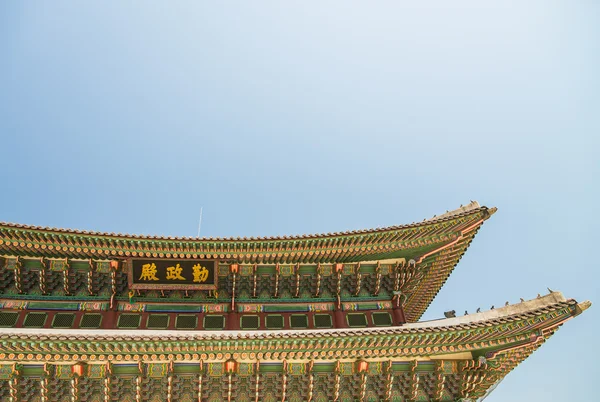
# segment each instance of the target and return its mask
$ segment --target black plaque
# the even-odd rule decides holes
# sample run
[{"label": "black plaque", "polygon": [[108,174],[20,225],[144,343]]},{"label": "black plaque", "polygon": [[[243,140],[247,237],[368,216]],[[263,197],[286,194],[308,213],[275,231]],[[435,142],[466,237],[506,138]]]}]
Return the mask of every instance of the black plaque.
[{"label": "black plaque", "polygon": [[216,282],[218,263],[216,260],[160,259],[131,259],[128,261],[129,267],[129,287],[132,289],[154,289],[171,290],[175,289],[190,290],[216,289]]}]

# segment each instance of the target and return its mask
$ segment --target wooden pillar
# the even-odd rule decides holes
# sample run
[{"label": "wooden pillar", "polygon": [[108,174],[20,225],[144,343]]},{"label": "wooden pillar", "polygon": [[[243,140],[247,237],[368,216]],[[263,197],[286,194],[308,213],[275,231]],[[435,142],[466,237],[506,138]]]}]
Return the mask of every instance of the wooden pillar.
[{"label": "wooden pillar", "polygon": [[403,284],[401,281],[401,276],[405,266],[403,262],[402,265],[397,264],[394,270],[395,272],[395,279],[394,288],[392,301],[393,311],[393,317],[394,325],[401,325],[407,322],[405,316],[403,309],[403,300],[406,301],[406,295],[403,294],[401,289]]},{"label": "wooden pillar", "polygon": [[406,297],[402,293],[398,291],[397,293],[396,291],[392,300],[393,310],[393,317],[394,325],[401,325],[407,322],[405,316],[403,309],[402,300]]},{"label": "wooden pillar", "polygon": [[239,330],[240,328],[240,314],[236,312],[232,311],[230,311],[227,316],[227,320],[226,327],[227,330]]},{"label": "wooden pillar", "polygon": [[117,317],[117,313],[118,312],[109,310],[105,312],[104,311],[103,320],[102,318],[101,328],[106,329],[114,329],[116,325]]},{"label": "wooden pillar", "polygon": [[334,311],[333,320],[333,327],[336,328],[347,328],[344,311],[340,310],[336,310]]}]

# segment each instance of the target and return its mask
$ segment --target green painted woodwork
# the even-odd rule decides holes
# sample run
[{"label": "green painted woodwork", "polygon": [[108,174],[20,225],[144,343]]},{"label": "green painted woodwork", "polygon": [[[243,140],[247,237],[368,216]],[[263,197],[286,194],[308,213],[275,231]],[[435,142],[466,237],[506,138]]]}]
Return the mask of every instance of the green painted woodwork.
[{"label": "green painted woodwork", "polygon": [[150,314],[147,318],[146,326],[150,329],[166,329],[169,325],[170,319],[169,315],[165,314]]},{"label": "green painted woodwork", "polygon": [[283,363],[274,363],[268,362],[270,363],[266,363],[260,364],[259,371],[259,373],[263,374],[270,373],[282,373],[284,368],[284,367]]},{"label": "green painted woodwork", "polygon": [[28,309],[35,310],[79,310],[79,303],[67,302],[58,302],[36,301],[32,301],[28,303]]},{"label": "green painted woodwork", "polygon": [[120,375],[124,376],[131,375],[138,375],[141,373],[140,372],[138,364],[120,364],[112,366],[112,371],[114,375]]},{"label": "green painted woodwork", "polygon": [[270,266],[268,265],[258,265],[256,270],[256,274],[258,275],[267,274],[271,275],[272,273],[273,275],[276,273],[276,269],[275,265]]},{"label": "green painted woodwork", "polygon": [[41,377],[45,376],[45,374],[44,369],[42,365],[23,365],[23,370],[22,372],[24,377]]},{"label": "green painted woodwork", "polygon": [[221,330],[225,328],[226,322],[226,318],[224,315],[213,314],[209,315],[205,315],[203,318],[203,326],[204,330]]},{"label": "green painted woodwork", "polygon": [[154,304],[147,304],[145,307],[145,311],[150,312],[198,312],[196,313],[202,312],[202,306],[187,305],[171,304],[164,304],[160,305]]},{"label": "green painted woodwork", "polygon": [[316,373],[331,373],[335,372],[336,368],[336,364],[335,363],[323,362],[317,362],[319,363],[314,363],[313,367],[313,371]]},{"label": "green painted woodwork", "polygon": [[199,364],[177,363],[176,362],[173,366],[173,372],[176,374],[196,374],[196,375],[202,372]]}]

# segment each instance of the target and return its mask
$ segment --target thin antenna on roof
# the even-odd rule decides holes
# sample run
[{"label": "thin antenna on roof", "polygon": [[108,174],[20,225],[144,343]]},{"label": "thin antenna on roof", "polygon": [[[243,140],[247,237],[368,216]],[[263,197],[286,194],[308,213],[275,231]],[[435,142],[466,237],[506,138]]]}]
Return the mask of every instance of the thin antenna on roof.
[{"label": "thin antenna on roof", "polygon": [[202,215],[203,207],[201,207],[200,210],[199,220],[197,236],[199,239],[200,235],[201,227]]}]

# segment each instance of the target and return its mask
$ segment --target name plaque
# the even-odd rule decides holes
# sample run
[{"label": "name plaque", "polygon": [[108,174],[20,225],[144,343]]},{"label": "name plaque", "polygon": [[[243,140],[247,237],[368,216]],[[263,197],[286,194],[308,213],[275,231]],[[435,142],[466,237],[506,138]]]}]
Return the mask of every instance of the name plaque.
[{"label": "name plaque", "polygon": [[214,260],[161,259],[128,259],[129,270],[128,275],[129,288],[134,289],[185,290],[212,290],[216,289],[216,284],[218,261]]}]

